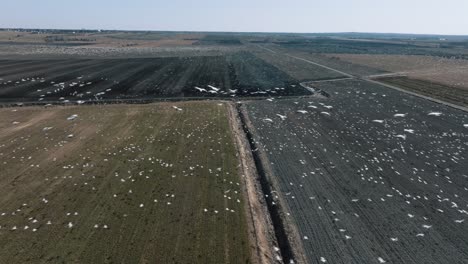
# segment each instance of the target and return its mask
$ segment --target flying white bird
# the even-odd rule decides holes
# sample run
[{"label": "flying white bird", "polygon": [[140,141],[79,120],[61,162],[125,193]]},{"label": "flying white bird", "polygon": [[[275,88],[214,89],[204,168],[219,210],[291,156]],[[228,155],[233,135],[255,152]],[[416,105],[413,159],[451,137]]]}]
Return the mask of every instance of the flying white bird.
[{"label": "flying white bird", "polygon": [[286,118],[286,115],[275,114],[283,120],[287,119]]},{"label": "flying white bird", "polygon": [[306,114],[308,112],[305,110],[297,110],[298,113]]},{"label": "flying white bird", "polygon": [[321,112],[321,114],[322,114],[330,116],[330,113],[326,112]]},{"label": "flying white bird", "polygon": [[263,121],[269,122],[273,122],[273,120],[269,118],[264,118]]},{"label": "flying white bird", "polygon": [[404,129],[404,131],[409,133],[414,134],[414,130],[412,129]]},{"label": "flying white bird", "polygon": [[197,87],[197,86],[194,88],[200,92],[207,92],[207,90],[203,88]]},{"label": "flying white bird", "polygon": [[383,120],[372,120],[372,122],[378,123],[382,123],[385,121]]},{"label": "flying white bird", "polygon": [[468,124],[466,124],[462,125],[466,128],[468,128]]},{"label": "flying white bird", "polygon": [[216,87],[215,87],[211,85],[208,85],[208,87],[217,92],[221,89]]},{"label": "flying white bird", "polygon": [[396,135],[395,137],[404,139],[405,140],[406,139],[406,135]]},{"label": "flying white bird", "polygon": [[173,106],[173,108],[179,111],[182,111],[182,109],[176,106]]},{"label": "flying white bird", "polygon": [[440,116],[443,114],[439,112],[431,112],[427,114],[430,116]]},{"label": "flying white bird", "polygon": [[460,220],[455,220],[455,223],[462,223],[466,220],[462,219]]},{"label": "flying white bird", "polygon": [[408,114],[404,114],[398,113],[393,116],[395,117],[404,117]]}]

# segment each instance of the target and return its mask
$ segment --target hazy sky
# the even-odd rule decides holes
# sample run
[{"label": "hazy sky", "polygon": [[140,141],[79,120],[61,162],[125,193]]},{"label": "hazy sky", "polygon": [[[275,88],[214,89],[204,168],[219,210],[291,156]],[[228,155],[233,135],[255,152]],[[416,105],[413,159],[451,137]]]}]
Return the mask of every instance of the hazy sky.
[{"label": "hazy sky", "polygon": [[1,4],[0,27],[49,28],[70,28],[147,30],[212,31],[299,32],[379,32],[457,34],[468,35],[468,0],[329,0],[191,0],[127,0],[80,0],[76,1],[58,0],[3,0]]}]

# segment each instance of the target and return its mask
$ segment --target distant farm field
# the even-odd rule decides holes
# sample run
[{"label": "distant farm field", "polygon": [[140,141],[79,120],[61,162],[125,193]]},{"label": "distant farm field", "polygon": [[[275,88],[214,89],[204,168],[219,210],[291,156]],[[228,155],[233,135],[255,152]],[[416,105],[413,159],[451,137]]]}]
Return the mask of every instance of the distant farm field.
[{"label": "distant farm field", "polygon": [[378,69],[386,72],[401,73],[413,78],[440,83],[453,87],[468,89],[468,60],[460,59],[452,59],[440,57],[416,55],[382,55],[360,54],[330,54],[326,56],[332,58],[343,63],[353,63],[357,65]]},{"label": "distant farm field", "polygon": [[136,99],[174,97],[224,97],[268,95],[301,95],[308,94],[307,90],[299,86],[297,80],[249,52],[238,52],[217,56],[169,57],[147,58],[115,59],[87,59],[23,60],[0,60],[0,97],[2,101],[94,100],[111,99]]},{"label": "distant farm field", "polygon": [[423,80],[415,79],[402,76],[398,76],[396,77],[388,77],[378,78],[377,80],[409,91],[428,96],[448,102],[464,106],[468,106],[468,89],[465,89],[453,87],[449,87],[445,85],[438,83],[431,82]]},{"label": "distant farm field", "polygon": [[87,106],[42,108],[32,107],[0,109],[0,221],[0,263],[238,263],[251,263],[246,217],[238,168],[238,159],[229,127],[225,103],[192,103],[135,105]]}]

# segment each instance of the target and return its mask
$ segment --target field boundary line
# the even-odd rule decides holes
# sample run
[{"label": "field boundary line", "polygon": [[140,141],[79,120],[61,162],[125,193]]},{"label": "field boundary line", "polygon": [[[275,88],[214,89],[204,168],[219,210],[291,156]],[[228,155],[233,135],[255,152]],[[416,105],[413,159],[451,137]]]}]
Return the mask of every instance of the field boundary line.
[{"label": "field boundary line", "polygon": [[[304,247],[297,228],[297,225],[286,216],[286,212],[289,211],[288,207],[284,200],[278,196],[278,199],[275,199],[276,204],[274,205],[267,203],[268,212],[271,218],[282,257],[283,263],[288,263],[292,260],[296,263],[307,263],[305,256]],[[256,144],[255,136],[257,132],[248,115],[247,108],[243,105],[238,105],[238,110],[241,121],[247,132],[245,133],[250,144],[250,149],[254,148],[252,154],[261,182],[263,194],[272,197],[272,193],[280,190],[276,175],[274,174],[267,156],[262,147]]]},{"label": "field boundary line", "polygon": [[332,68],[318,63],[314,62],[298,57],[288,54],[284,54],[284,55],[316,65],[336,72],[347,76],[351,79],[355,79],[362,80],[372,83],[403,92],[407,94],[408,94],[440,104],[460,110],[467,112],[468,112],[468,108],[463,106],[458,105],[441,100],[410,91],[388,84],[374,80],[371,79],[367,77],[360,78],[356,78],[356,77],[352,75]]},{"label": "field boundary line", "polygon": [[431,101],[435,103],[441,104],[450,107],[467,112],[468,112],[468,108],[462,106],[447,102],[442,100],[427,96],[417,93],[406,90],[407,89],[400,88],[396,86],[388,84],[375,80],[370,79],[368,78],[364,78],[363,80],[389,88],[402,92]]},{"label": "field boundary line", "polygon": [[242,128],[242,124],[239,118],[235,104],[227,102],[229,121],[238,156],[240,172],[239,173],[244,184],[242,189],[247,201],[245,209],[246,213],[249,232],[249,242],[252,249],[251,255],[253,263],[269,264],[275,262],[275,252],[272,250],[279,245],[274,234],[274,228],[268,212],[267,205],[260,187],[259,176],[256,169],[249,143],[248,143]]},{"label": "field boundary line", "polygon": [[304,61],[308,63],[313,64],[320,67],[333,71],[346,76],[350,78],[354,78],[355,76],[352,75],[338,70],[321,64],[315,62],[302,58],[291,55],[286,53],[286,54],[283,55],[300,60]]}]

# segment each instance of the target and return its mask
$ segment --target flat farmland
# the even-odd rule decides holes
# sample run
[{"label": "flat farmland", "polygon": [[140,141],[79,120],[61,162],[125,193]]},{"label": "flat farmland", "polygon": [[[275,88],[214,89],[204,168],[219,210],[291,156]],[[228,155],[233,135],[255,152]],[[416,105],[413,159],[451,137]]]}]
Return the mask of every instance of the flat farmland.
[{"label": "flat farmland", "polygon": [[464,263],[468,261],[468,160],[468,115],[464,112],[365,81],[348,80],[312,84],[330,94],[330,98],[312,98],[249,102],[245,104],[256,135],[254,139],[267,159],[263,162],[271,167],[270,181],[278,185],[267,198],[269,203],[277,204],[282,201],[286,204],[283,215],[291,226],[298,226],[296,240],[303,244],[308,263]]},{"label": "flat farmland", "polygon": [[468,89],[468,60],[462,59],[429,56],[417,55],[382,55],[360,54],[328,54],[327,57],[334,58],[345,63],[351,63],[365,67],[371,67],[389,73],[396,73],[408,76],[414,79],[420,79],[425,81],[434,82],[457,88]]},{"label": "flat farmland", "polygon": [[315,65],[304,61],[298,60],[294,58],[286,56],[283,54],[276,53],[272,50],[273,51],[268,51],[255,52],[255,55],[278,68],[287,73],[294,78],[301,81],[323,80],[327,80],[341,78],[346,77],[338,73]]},{"label": "flat farmland", "polygon": [[236,263],[251,263],[251,258],[244,201],[238,168],[238,159],[227,116],[227,106],[223,103],[191,102],[193,103],[134,105],[81,106],[41,108],[37,107],[7,108],[0,109],[0,194],[0,232],[0,263]]},{"label": "flat farmland", "polygon": [[307,52],[295,49],[288,49],[283,47],[279,47],[278,51],[283,54],[287,54],[309,60],[347,73],[357,76],[364,76],[378,74],[383,74],[388,73],[388,71],[374,67],[357,63],[350,61],[339,59],[339,56],[333,56],[329,54],[317,53]]},{"label": "flat farmland", "polygon": [[447,86],[442,84],[418,79],[410,78],[403,76],[397,76],[393,77],[386,77],[378,78],[375,80],[385,83],[413,92],[424,95],[451,103],[463,106],[468,106],[468,89],[464,88],[454,87]]},{"label": "flat farmland", "polygon": [[220,97],[284,95],[308,95],[308,91],[298,85],[298,81],[277,68],[248,52],[239,52],[220,56],[210,56],[116,59],[81,59],[67,60],[63,59],[49,60],[0,60],[0,97],[2,101],[95,101],[105,99],[139,99],[173,97]]}]

